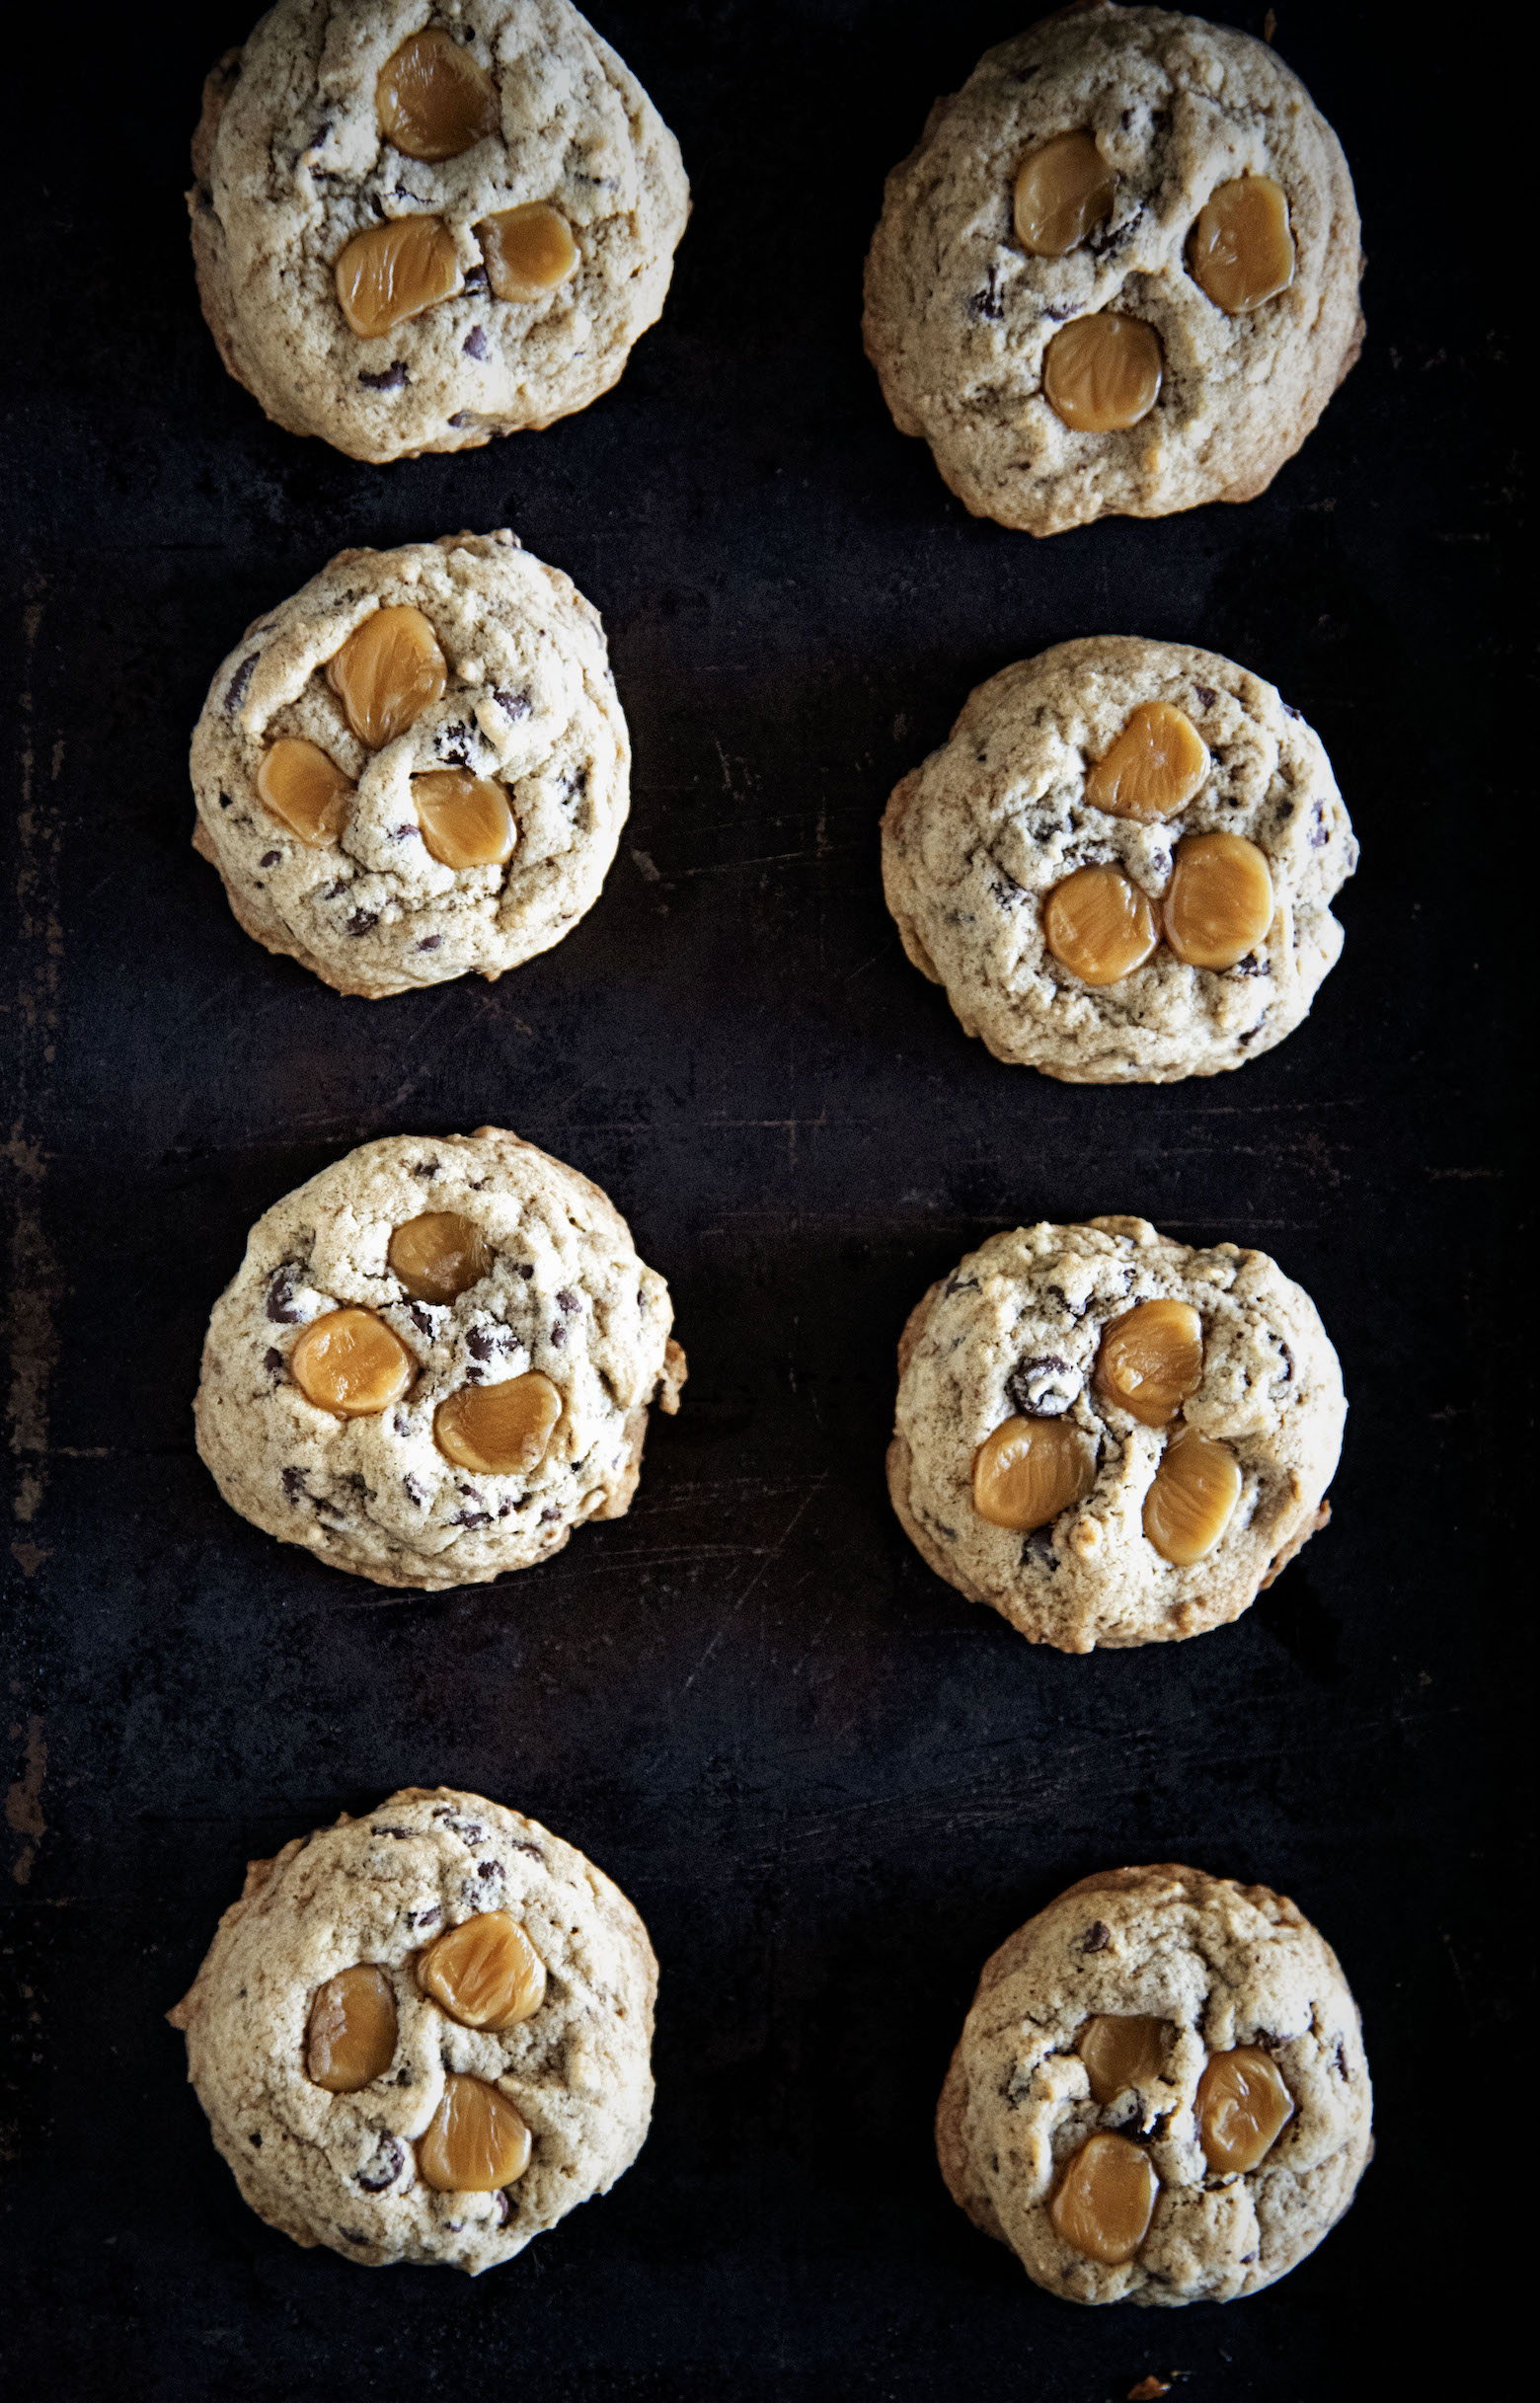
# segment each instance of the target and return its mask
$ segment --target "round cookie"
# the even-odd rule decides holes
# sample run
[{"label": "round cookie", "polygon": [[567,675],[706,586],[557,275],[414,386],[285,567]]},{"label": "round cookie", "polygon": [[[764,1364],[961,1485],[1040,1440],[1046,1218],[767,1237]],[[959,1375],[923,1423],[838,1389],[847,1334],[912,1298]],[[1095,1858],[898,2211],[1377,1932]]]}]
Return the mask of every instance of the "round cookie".
[{"label": "round cookie", "polygon": [[1334,1953],[1291,1901],[1272,1893],[1167,1864],[1106,1872],[1078,1882],[1011,1936],[986,1963],[938,2105],[937,2151],[950,2193],[980,2228],[1012,2247],[1035,2283],[1071,2301],[1169,2305],[1238,2298],[1271,2284],[1305,2257],[1347,2210],[1371,2153],[1371,2092],[1356,2007]]},{"label": "round cookie", "polygon": [[227,1503],[265,1531],[382,1586],[438,1589],[486,1582],[556,1553],[583,1519],[624,1515],[637,1486],[651,1403],[672,1415],[686,1372],[665,1281],[638,1259],[626,1221],[590,1181],[505,1130],[484,1126],[470,1136],[389,1137],[361,1146],[274,1204],[252,1229],[243,1263],[211,1313],[194,1411],[198,1450]]},{"label": "round cookie", "polygon": [[1115,513],[1148,516],[1259,495],[1308,434],[1361,346],[1359,226],[1350,177],[1337,138],[1297,79],[1264,41],[1190,16],[1096,1],[1049,17],[986,54],[960,93],[936,102],[917,149],[890,174],[866,271],[865,344],[897,427],[927,439],[943,478],[970,511],[1041,535]]},{"label": "round cookie", "polygon": [[629,810],[630,742],[598,615],[566,576],[535,559],[506,531],[340,554],[294,595],[253,624],[216,672],[192,740],[191,767],[197,812],[193,846],[217,868],[240,925],[271,952],[291,956],[342,993],[375,998],[439,983],[474,970],[491,980],[557,943],[597,899]]},{"label": "round cookie", "polygon": [[910,960],[943,988],[962,1026],[999,1057],[1073,1082],[1168,1081],[1231,1069],[1272,1047],[1302,1022],[1344,940],[1330,903],[1356,866],[1357,848],[1323,743],[1270,684],[1215,653],[1134,637],[1095,637],[1066,643],[1006,668],[970,693],[947,742],[894,788],[882,824],[885,892]]},{"label": "round cookie", "polygon": [[578,2204],[606,2191],[638,2155],[649,2129],[656,1966],[643,1921],[621,1892],[579,1852],[522,1815],[471,1793],[405,1788],[365,1817],[289,1841],[273,1859],[251,1862],[241,1898],[226,1910],[192,1989],[168,2018],[187,2035],[189,2075],[245,2202],[265,2220],[306,2247],[322,2244],[366,2267],[405,2262],[481,2272],[510,2258]]},{"label": "round cookie", "polygon": [[634,342],[660,314],[690,201],[677,144],[634,76],[567,0],[280,0],[210,74],[192,146],[194,189],[188,194],[199,298],[225,365],[278,425],[370,462],[481,446],[490,436],[542,426],[585,407],[620,378]]},{"label": "round cookie", "polygon": [[1236,1619],[1330,1515],[1324,1497],[1338,1463],[1346,1411],[1338,1359],[1311,1300],[1266,1254],[1224,1243],[1199,1251],[1168,1239],[1139,1217],[1105,1216],[1080,1225],[1040,1224],[993,1236],[923,1296],[903,1330],[887,1487],[900,1523],[930,1566],[970,1600],[988,1603],[1030,1640],[1074,1653],[1185,1638]]}]

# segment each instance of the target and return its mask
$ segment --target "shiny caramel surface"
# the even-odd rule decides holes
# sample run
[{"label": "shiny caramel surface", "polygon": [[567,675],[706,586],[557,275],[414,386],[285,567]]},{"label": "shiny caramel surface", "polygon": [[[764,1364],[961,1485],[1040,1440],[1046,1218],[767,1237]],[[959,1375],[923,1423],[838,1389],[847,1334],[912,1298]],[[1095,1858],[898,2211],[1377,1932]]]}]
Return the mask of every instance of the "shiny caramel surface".
[{"label": "shiny caramel surface", "polygon": [[1181,1428],[1168,1442],[1144,1502],[1142,1519],[1145,1535],[1159,1555],[1174,1566],[1190,1566],[1206,1556],[1224,1536],[1244,1482],[1236,1457],[1226,1444]]},{"label": "shiny caramel surface", "polygon": [[517,2180],[528,2166],[532,2148],[531,2133],[515,2107],[494,2085],[472,2076],[450,2072],[446,2077],[443,2098],[417,2146],[417,2168],[424,2183],[439,2193],[492,2193]]},{"label": "shiny caramel surface", "polygon": [[1093,2097],[1099,2105],[1108,2105],[1125,2090],[1149,2084],[1161,2075],[1170,2024],[1152,2016],[1104,2014],[1092,2017],[1081,2030],[1076,2048],[1086,2067]]},{"label": "shiny caramel surface", "polygon": [[490,1274],[494,1256],[481,1229],[459,1212],[433,1210],[403,1223],[393,1231],[387,1249],[387,1263],[411,1298],[438,1305],[450,1302]]},{"label": "shiny caramel surface", "polygon": [[411,796],[425,848],[441,864],[455,871],[506,862],[515,847],[517,831],[505,790],[500,784],[461,768],[427,771],[410,778]]},{"label": "shiny caramel surface", "polygon": [[476,226],[492,292],[502,301],[530,303],[542,298],[568,280],[579,264],[579,253],[567,219],[550,203],[532,202],[491,215]]},{"label": "shiny caramel surface", "polygon": [[1270,869],[1262,849],[1241,836],[1224,832],[1186,836],[1176,847],[1171,880],[1163,899],[1163,930],[1172,952],[1186,964],[1207,969],[1231,968],[1263,942],[1272,922],[1274,900]]},{"label": "shiny caramel surface", "polygon": [[453,158],[500,128],[500,108],[492,81],[474,58],[442,27],[430,27],[408,38],[389,57],[376,82],[376,116],[381,136],[406,156],[427,163]]},{"label": "shiny caramel surface", "polygon": [[256,789],[264,807],[308,847],[320,848],[336,841],[344,828],[355,786],[318,745],[305,739],[279,738],[265,751],[256,774]]},{"label": "shiny caramel surface", "polygon": [[563,1407],[560,1390],[540,1372],[529,1372],[495,1385],[467,1384],[448,1397],[434,1413],[434,1438],[439,1450],[456,1465],[486,1474],[531,1473],[544,1458]]},{"label": "shiny caramel surface", "polygon": [[520,1925],[506,1912],[480,1913],[443,1934],[419,1959],[418,1983],[449,2016],[469,2027],[500,2031],[532,2017],[545,1997],[546,1969]]},{"label": "shiny caramel surface", "polygon": [[1295,2106],[1284,2079],[1270,2055],[1259,2048],[1245,2047],[1210,2056],[1199,2080],[1194,2107],[1200,2140],[1209,2168],[1218,2173],[1246,2172],[1260,2165],[1294,2113]]},{"label": "shiny caramel surface", "polygon": [[1144,2149],[1117,2134],[1100,2133],[1091,2136],[1069,2160],[1050,2205],[1050,2216],[1060,2236],[1077,2252],[1106,2266],[1118,2266],[1132,2259],[1147,2233],[1158,2193],[1158,2177]]},{"label": "shiny caramel surface", "polygon": [[1085,798],[1095,807],[1116,816],[1142,821],[1155,820],[1179,813],[1195,797],[1207,773],[1210,755],[1188,716],[1168,703],[1158,700],[1138,705],[1109,749],[1087,772]]},{"label": "shiny caramel surface", "polygon": [[1095,1374],[1097,1388],[1141,1424],[1157,1428],[1169,1424],[1183,1404],[1196,1389],[1203,1373],[1202,1322],[1194,1306],[1179,1300],[1162,1298],[1141,1303],[1110,1322],[1101,1338]]},{"label": "shiny caramel surface", "polygon": [[1152,901],[1119,870],[1105,863],[1076,870],[1051,890],[1043,905],[1043,935],[1047,949],[1058,962],[1091,987],[1103,987],[1121,979],[1152,957],[1159,941],[1159,922]]},{"label": "shiny caramel surface", "polygon": [[973,1508],[988,1522],[1024,1533],[1048,1523],[1089,1492],[1095,1477],[1095,1455],[1091,1442],[1079,1428],[1061,1418],[1014,1417],[995,1430],[976,1452],[973,1467]]},{"label": "shiny caramel surface", "polygon": [[306,2039],[306,2072],[311,2082],[332,2093],[354,2093],[383,2075],[392,2062],[397,2042],[397,2009],[391,1984],[381,1969],[359,1964],[342,1972],[318,1987],[309,2012]]},{"label": "shiny caramel surface", "polygon": [[1259,307],[1292,283],[1297,260],[1285,194],[1274,180],[1262,176],[1244,176],[1219,186],[1196,218],[1187,246],[1188,267],[1194,278],[1218,308],[1233,315]]},{"label": "shiny caramel surface", "polygon": [[1112,210],[1116,188],[1116,174],[1102,159],[1090,132],[1079,130],[1057,135],[1027,156],[1017,173],[1014,194],[1014,222],[1018,239],[1029,255],[1062,257],[1078,246]]},{"label": "shiny caramel surface", "polygon": [[349,329],[361,339],[375,339],[462,289],[462,279],[454,240],[446,225],[436,216],[420,214],[371,226],[351,238],[337,258],[334,273],[339,304]]},{"label": "shiny caramel surface", "polygon": [[1163,355],[1158,336],[1144,321],[1106,311],[1068,322],[1051,339],[1044,353],[1043,390],[1049,403],[1064,424],[1075,431],[1100,432],[1128,428],[1146,416],[1158,400],[1163,376]]},{"label": "shiny caramel surface", "polygon": [[328,1313],[312,1322],[297,1341],[288,1357],[289,1373],[310,1402],[332,1414],[344,1418],[376,1415],[404,1396],[414,1380],[417,1366],[412,1355],[382,1320],[366,1309],[351,1306]]},{"label": "shiny caramel surface", "polygon": [[441,698],[447,683],[447,665],[430,623],[422,611],[409,605],[381,608],[361,621],[327,665],[327,680],[342,702],[352,731],[368,748],[379,749],[408,730],[424,710]]}]

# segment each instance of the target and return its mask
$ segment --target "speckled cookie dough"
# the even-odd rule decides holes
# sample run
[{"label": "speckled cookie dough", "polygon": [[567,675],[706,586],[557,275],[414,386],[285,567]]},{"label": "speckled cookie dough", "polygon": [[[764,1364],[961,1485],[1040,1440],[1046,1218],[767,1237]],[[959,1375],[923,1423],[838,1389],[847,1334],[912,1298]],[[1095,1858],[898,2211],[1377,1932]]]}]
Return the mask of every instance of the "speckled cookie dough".
[{"label": "speckled cookie dough", "polygon": [[385,1138],[360,1147],[270,1207],[252,1230],[243,1264],[211,1313],[194,1412],[199,1452],[228,1504],[265,1531],[382,1586],[436,1589],[486,1582],[554,1554],[583,1519],[624,1515],[638,1482],[650,1404],[673,1414],[686,1372],[665,1281],[638,1259],[627,1224],[597,1186],[507,1131],[486,1126],[467,1136]]},{"label": "speckled cookie dough", "polygon": [[986,1964],[941,2097],[937,2120],[938,2156],[950,2193],[981,2229],[1012,2247],[1035,2283],[1073,2302],[1171,2305],[1237,2298],[1267,2287],[1306,2257],[1347,2210],[1371,2153],[1371,2092],[1356,2007],[1333,1952],[1291,1901],[1270,1892],[1165,1864],[1108,1872],[1080,1881],[1015,1933]]},{"label": "speckled cookie dough", "polygon": [[1309,433],[1361,345],[1359,226],[1350,177],[1338,140],[1298,80],[1265,42],[1190,16],[1102,3],[1055,14],[988,52],[959,94],[937,101],[917,149],[890,174],[866,271],[865,344],[899,430],[926,438],[944,479],[971,512],[1046,535],[1112,513],[1151,516],[1259,494]]},{"label": "speckled cookie dough", "polygon": [[[960,1022],[997,1056],[1072,1082],[1167,1081],[1232,1069],[1270,1049],[1301,1024],[1344,943],[1330,904],[1356,865],[1357,845],[1325,749],[1312,728],[1264,680],[1213,652],[1132,637],[1095,637],[1066,643],[1005,669],[971,692],[947,742],[895,787],[883,821],[884,891],[911,961],[944,988]],[[1181,907],[1204,866],[1233,883],[1234,922],[1217,927],[1211,902],[1197,943]],[[1099,958],[1097,932],[1122,949]]]},{"label": "speckled cookie dough", "polygon": [[273,1859],[251,1862],[241,1898],[226,1910],[191,1991],[168,2017],[187,2036],[189,2075],[244,2199],[263,2219],[307,2247],[322,2244],[366,2267],[404,2262],[480,2272],[511,2258],[578,2205],[607,2191],[637,2156],[648,2132],[653,2094],[650,2055],[657,1969],[643,1921],[621,1892],[580,1853],[514,1810],[442,1787],[403,1789],[368,1815],[288,1842]]},{"label": "speckled cookie dough", "polygon": [[587,405],[619,379],[635,342],[660,315],[690,199],[677,144],[633,74],[567,0],[280,0],[209,75],[192,147],[192,235],[201,305],[225,365],[278,425],[371,462],[481,445],[493,435],[545,426]]},{"label": "speckled cookie dough", "polygon": [[900,1522],[929,1565],[969,1599],[987,1603],[1030,1639],[1072,1653],[1187,1638],[1235,1619],[1330,1515],[1324,1498],[1339,1459],[1346,1410],[1339,1363],[1312,1301],[1266,1254],[1225,1243],[1199,1250],[1172,1241],[1139,1217],[1105,1216],[1080,1225],[1040,1224],[993,1236],[923,1296],[904,1328],[887,1486]]},{"label": "speckled cookie dough", "polygon": [[629,810],[631,748],[598,614],[563,574],[539,562],[506,530],[376,551],[344,551],[292,597],[254,623],[216,672],[191,744],[196,849],[218,869],[236,918],[268,950],[292,957],[342,993],[375,999],[476,972],[491,979],[556,944],[597,900]]}]

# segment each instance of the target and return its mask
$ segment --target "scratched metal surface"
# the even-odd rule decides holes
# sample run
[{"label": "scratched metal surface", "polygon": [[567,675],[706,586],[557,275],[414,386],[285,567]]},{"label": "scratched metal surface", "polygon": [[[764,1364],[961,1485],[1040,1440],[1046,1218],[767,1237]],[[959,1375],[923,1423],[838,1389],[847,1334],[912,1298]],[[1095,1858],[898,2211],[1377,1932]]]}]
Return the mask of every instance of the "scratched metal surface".
[{"label": "scratched metal surface", "polygon": [[[886,418],[858,347],[858,273],[885,171],[1012,10],[899,0],[594,8],[681,136],[697,198],[667,313],[613,396],[545,435],[375,472],[274,430],[221,371],[196,314],[180,194],[202,68],[248,29],[246,0],[206,0],[139,45],[121,14],[70,15],[71,144],[55,111],[33,126],[34,230],[9,252],[6,733],[11,755],[8,1171],[13,1208],[5,1972],[6,2347],[22,2392],[158,2398],[538,2392],[550,2403],[1010,2395],[1091,2403],[1157,2369],[1216,2398],[1366,2394],[1386,2342],[1426,2344],[1434,2300],[1407,2290],[1406,2224],[1441,2219],[1448,2157],[1425,2127],[1428,2044],[1490,2041],[1511,2005],[1504,1826],[1491,1780],[1518,1709],[1501,1638],[1502,1445],[1494,1411],[1505,1090],[1498,1081],[1497,947],[1445,922],[1449,824],[1497,802],[1501,762],[1482,742],[1512,665],[1492,583],[1512,503],[1490,298],[1435,220],[1401,229],[1405,160],[1449,144],[1446,83],[1360,8],[1289,5],[1278,38],[1342,131],[1359,181],[1372,264],[1365,357],[1301,456],[1255,504],[1032,542],[967,518]],[[654,2133],[616,2193],[480,2284],[304,2254],[248,2214],[209,2143],[162,2013],[182,1992],[247,1858],[403,1782],[445,1779],[510,1800],[588,1849],[642,1906],[663,1963]],[[267,1540],[223,1509],[193,1453],[189,1408],[205,1315],[262,1207],[364,1137],[507,1123],[601,1182],[672,1285],[693,1372],[682,1417],[654,1429],[637,1508],[534,1574],[441,1599],[386,1598]],[[1270,676],[1325,734],[1364,843],[1343,961],[1302,1032],[1241,1074],[1174,1089],[1073,1090],[991,1062],[903,960],[879,894],[876,823],[886,796],[986,673],[1060,637],[1113,629],[1211,643]],[[343,1000],[246,941],[191,848],[185,744],[211,668],[248,621],[342,547],[508,522],[602,607],[638,753],[633,820],[601,903],[560,949],[505,980],[371,1005]],[[888,1513],[882,1475],[898,1327],[926,1280],[1002,1223],[1136,1210],[1185,1237],[1261,1243],[1313,1291],[1342,1353],[1352,1407],[1332,1528],[1238,1626],[1177,1648],[1071,1661],[1032,1649],[926,1571]],[[1065,1883],[1103,1864],[1166,1856],[1293,1893],[1338,1946],[1361,1999],[1379,2098],[1380,2155],[1347,2223],[1281,2287],[1225,2311],[1081,2313],[1042,2296],[947,2201],[930,2150],[933,2098],[984,1954]]]}]

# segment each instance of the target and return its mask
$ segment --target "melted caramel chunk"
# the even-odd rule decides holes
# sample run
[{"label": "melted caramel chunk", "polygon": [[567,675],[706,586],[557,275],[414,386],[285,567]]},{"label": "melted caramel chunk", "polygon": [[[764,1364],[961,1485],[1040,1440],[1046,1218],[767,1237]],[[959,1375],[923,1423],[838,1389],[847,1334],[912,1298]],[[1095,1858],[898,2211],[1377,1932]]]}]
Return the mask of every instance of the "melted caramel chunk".
[{"label": "melted caramel chunk", "polygon": [[1159,1299],[1140,1304],[1108,1324],[1099,1351],[1094,1380],[1102,1392],[1144,1426],[1167,1426],[1200,1382],[1203,1362],[1202,1327],[1198,1312],[1187,1302]]},{"label": "melted caramel chunk", "polygon": [[1186,964],[1210,969],[1232,967],[1262,942],[1271,923],[1275,901],[1266,854],[1245,838],[1228,832],[1184,837],[1176,848],[1172,878],[1163,900],[1164,933],[1173,953]]},{"label": "melted caramel chunk", "polygon": [[544,1458],[563,1408],[560,1390],[540,1372],[529,1372],[495,1385],[466,1385],[440,1404],[434,1416],[434,1436],[438,1449],[456,1465],[485,1474],[531,1473]]},{"label": "melted caramel chunk", "polygon": [[436,1211],[423,1214],[394,1229],[387,1250],[387,1263],[411,1298],[436,1304],[448,1303],[489,1275],[494,1257],[480,1228],[458,1212]]},{"label": "melted caramel chunk", "polygon": [[1088,2021],[1080,2032],[1077,2049],[1087,2068],[1093,2099],[1104,2107],[1127,2089],[1151,2083],[1161,2075],[1168,2022],[1149,2016],[1097,2015]]},{"label": "melted caramel chunk", "polygon": [[491,289],[500,301],[535,302],[565,282],[578,266],[579,254],[567,218],[547,202],[531,202],[483,219],[475,228],[484,256]]},{"label": "melted caramel chunk", "polygon": [[352,238],[339,255],[334,271],[339,304],[350,330],[364,340],[378,337],[459,291],[463,285],[453,236],[437,216],[420,214],[372,226]]},{"label": "melted caramel chunk", "polygon": [[1227,1445],[1183,1428],[1169,1441],[1144,1502],[1142,1517],[1145,1535],[1155,1550],[1172,1565],[1187,1567],[1203,1558],[1220,1540],[1233,1513],[1242,1486],[1241,1468]]},{"label": "melted caramel chunk", "polygon": [[1106,2266],[1118,2266],[1132,2259],[1147,2233],[1158,2192],[1158,2179],[1148,2155],[1137,2145],[1115,2133],[1097,2133],[1070,2158],[1050,2206],[1050,2216],[1059,2234],[1074,2250]]},{"label": "melted caramel chunk", "polygon": [[1116,176],[1100,156],[1093,136],[1084,130],[1059,134],[1029,155],[1018,172],[1015,185],[1014,217],[1016,233],[1025,250],[1037,257],[1062,257],[1079,245],[1093,227],[1111,214]]},{"label": "melted caramel chunk", "polygon": [[1215,305],[1231,315],[1254,309],[1287,287],[1294,279],[1296,257],[1284,193],[1272,179],[1260,176],[1245,176],[1219,186],[1195,220],[1186,248],[1190,272]]},{"label": "melted caramel chunk", "polygon": [[316,1319],[301,1335],[289,1356],[289,1371],[308,1400],[328,1413],[345,1418],[379,1414],[403,1396],[414,1380],[417,1365],[411,1354],[388,1327],[368,1309],[346,1306]]},{"label": "melted caramel chunk", "polygon": [[1086,780],[1086,799],[1095,807],[1114,815],[1145,822],[1180,813],[1194,797],[1207,774],[1209,752],[1187,715],[1161,700],[1137,706],[1105,756],[1091,767]]},{"label": "melted caramel chunk", "polygon": [[397,2011],[391,1984],[380,1969],[360,1964],[346,1970],[319,1986],[311,2005],[306,2036],[306,2072],[311,2081],[330,2093],[352,2093],[381,2077],[391,2064],[397,2041]]},{"label": "melted caramel chunk", "polygon": [[265,807],[308,847],[322,848],[335,841],[341,833],[355,787],[320,747],[306,739],[284,738],[274,741],[264,754],[256,775],[257,792]]},{"label": "melted caramel chunk", "polygon": [[496,2191],[518,2179],[527,2167],[532,2147],[530,2132],[516,2109],[495,2086],[473,2076],[451,2073],[446,2076],[443,2099],[417,2146],[417,2167],[425,2184],[437,2192],[484,2193]]},{"label": "melted caramel chunk", "polygon": [[505,791],[499,783],[462,769],[428,771],[410,778],[410,790],[425,848],[436,861],[455,871],[507,861],[516,843],[517,831]]},{"label": "melted caramel chunk", "polygon": [[1211,2056],[1198,2081],[1195,2109],[1201,2143],[1209,2169],[1222,2173],[1250,2171],[1263,2160],[1294,2113],[1295,2105],[1281,2074],[1270,2056],[1259,2048],[1245,2047]]},{"label": "melted caramel chunk", "polygon": [[452,2018],[469,2027],[501,2031],[533,2016],[544,1998],[546,1976],[544,1966],[520,1925],[504,1911],[481,1913],[445,1933],[424,1953],[418,1965],[418,1982]]},{"label": "melted caramel chunk", "polygon": [[455,157],[500,128],[500,109],[494,84],[475,59],[443,29],[431,27],[404,40],[387,61],[376,83],[376,112],[380,134],[406,156],[432,163]]},{"label": "melted caramel chunk", "polygon": [[1130,427],[1150,412],[1160,393],[1163,371],[1162,347],[1153,329],[1143,321],[1113,313],[1102,313],[1071,321],[1054,334],[1044,354],[1043,387],[1046,398],[1063,423],[1073,430],[1100,432]]},{"label": "melted caramel chunk", "polygon": [[421,610],[410,606],[382,607],[359,624],[327,665],[327,679],[343,704],[353,732],[368,748],[380,749],[409,729],[424,710],[441,698],[447,683],[447,665],[429,622]]},{"label": "melted caramel chunk", "polygon": [[1077,870],[1051,890],[1043,908],[1043,938],[1053,958],[1094,988],[1114,983],[1143,964],[1155,951],[1160,935],[1152,902],[1119,870],[1106,864]]},{"label": "melted caramel chunk", "polygon": [[976,1452],[973,1467],[973,1508],[989,1523],[1025,1533],[1049,1522],[1090,1491],[1095,1477],[1095,1455],[1090,1440],[1078,1428],[1060,1418],[1044,1419],[1014,1417],[995,1430]]}]

